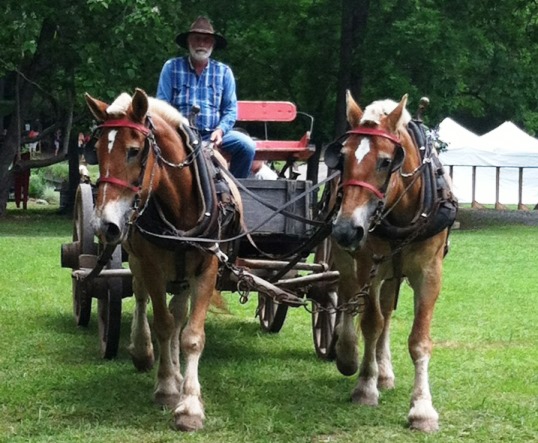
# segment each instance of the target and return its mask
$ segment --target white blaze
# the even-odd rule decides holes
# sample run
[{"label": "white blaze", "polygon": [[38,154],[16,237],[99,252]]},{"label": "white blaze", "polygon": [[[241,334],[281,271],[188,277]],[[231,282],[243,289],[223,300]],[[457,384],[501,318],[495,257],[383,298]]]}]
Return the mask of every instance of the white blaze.
[{"label": "white blaze", "polygon": [[108,135],[108,149],[109,153],[111,152],[114,144],[115,139],[117,134],[117,130],[114,130],[114,129],[110,131]]},{"label": "white blaze", "polygon": [[355,152],[355,155],[358,163],[360,163],[364,157],[370,150],[370,145],[369,138],[366,137],[361,140],[361,142]]}]

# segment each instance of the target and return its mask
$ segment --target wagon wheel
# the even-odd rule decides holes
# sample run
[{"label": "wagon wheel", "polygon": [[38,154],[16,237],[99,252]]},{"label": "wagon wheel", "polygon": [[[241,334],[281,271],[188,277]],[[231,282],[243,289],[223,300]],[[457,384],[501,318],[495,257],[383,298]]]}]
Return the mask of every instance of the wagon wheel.
[{"label": "wagon wheel", "polygon": [[[114,358],[117,354],[119,345],[121,324],[122,296],[123,293],[121,277],[108,277],[106,283],[106,288],[101,296],[98,300],[98,333],[100,340],[101,353],[103,358],[110,359]],[[114,251],[110,260],[105,269],[122,269],[122,248],[119,244]]]},{"label": "wagon wheel", "polygon": [[[336,334],[336,326],[340,318],[340,313],[335,309],[338,303],[337,285],[333,285],[328,286],[324,285],[313,286],[309,291],[308,296],[316,302],[312,302],[312,326],[314,346],[317,355],[320,359],[327,360],[334,360],[335,356]],[[331,269],[331,243],[329,238],[326,238],[317,248],[315,252],[315,263],[326,263]]]},{"label": "wagon wheel", "polygon": [[[78,254],[86,254],[90,255],[96,253],[96,245],[94,242],[94,233],[90,223],[93,210],[93,197],[91,185],[85,184],[80,184],[77,190],[75,198],[73,229],[73,242],[78,244]],[[91,295],[83,290],[81,281],[73,278],[72,286],[73,300],[73,313],[77,326],[87,326],[89,322],[91,313]]]},{"label": "wagon wheel", "polygon": [[262,330],[266,332],[276,333],[280,331],[286,318],[288,307],[287,305],[277,303],[269,296],[260,292],[258,294],[258,303],[257,312]]}]

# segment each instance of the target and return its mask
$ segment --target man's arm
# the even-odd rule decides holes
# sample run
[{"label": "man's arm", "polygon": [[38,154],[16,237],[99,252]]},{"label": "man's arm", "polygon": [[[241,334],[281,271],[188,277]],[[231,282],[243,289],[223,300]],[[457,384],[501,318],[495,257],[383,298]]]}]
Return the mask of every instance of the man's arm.
[{"label": "man's arm", "polygon": [[223,92],[220,110],[221,114],[221,118],[217,128],[220,128],[224,134],[231,130],[235,123],[237,118],[237,107],[236,86],[233,74],[230,68],[228,68],[225,74],[223,84]]}]

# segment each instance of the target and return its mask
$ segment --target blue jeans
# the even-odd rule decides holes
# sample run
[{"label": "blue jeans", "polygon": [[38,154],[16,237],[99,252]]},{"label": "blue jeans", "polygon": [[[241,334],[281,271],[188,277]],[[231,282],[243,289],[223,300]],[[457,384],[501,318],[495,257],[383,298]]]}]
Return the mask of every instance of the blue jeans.
[{"label": "blue jeans", "polygon": [[[256,147],[255,142],[247,135],[235,130],[231,130],[223,136],[223,141],[220,148],[227,157],[230,157],[230,167],[229,169],[232,175],[237,178],[247,178],[250,173],[253,160],[255,155]],[[209,139],[209,135],[203,138],[205,139]]]}]

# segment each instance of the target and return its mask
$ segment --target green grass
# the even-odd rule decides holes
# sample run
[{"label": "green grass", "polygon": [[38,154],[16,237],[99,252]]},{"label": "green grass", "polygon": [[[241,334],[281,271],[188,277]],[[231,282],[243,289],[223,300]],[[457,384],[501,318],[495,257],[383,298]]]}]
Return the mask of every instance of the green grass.
[{"label": "green grass", "polygon": [[199,368],[207,415],[206,428],[195,434],[179,434],[171,429],[171,414],[154,406],[151,399],[155,373],[139,374],[134,370],[126,353],[133,300],[125,298],[123,305],[121,349],[116,361],[103,361],[99,356],[95,308],[88,328],[76,328],[72,316],[70,270],[60,268],[60,245],[71,240],[72,221],[51,209],[9,210],[7,218],[0,220],[0,287],[2,291],[0,314],[0,441],[19,442],[281,442],[443,442],[538,441],[538,344],[536,296],[538,289],[536,269],[536,227],[496,224],[480,229],[453,231],[451,250],[445,261],[443,290],[436,309],[432,334],[435,344],[430,374],[434,404],[440,414],[441,431],[431,436],[412,432],[405,427],[414,372],[405,345],[412,317],[411,292],[405,286],[393,322],[393,353],[397,384],[395,391],[383,393],[379,408],[356,407],[348,401],[356,378],[341,376],[333,364],[320,361],[314,355],[308,312],[291,308],[282,332],[272,335],[262,333],[254,316],[256,305],[254,297],[245,305],[240,305],[237,294],[226,294],[231,314],[210,314],[207,325],[207,346]]}]

